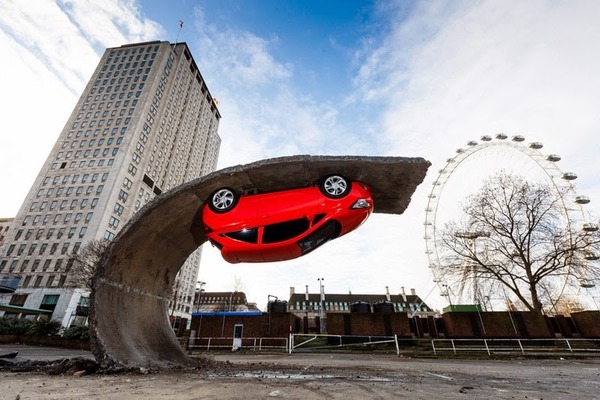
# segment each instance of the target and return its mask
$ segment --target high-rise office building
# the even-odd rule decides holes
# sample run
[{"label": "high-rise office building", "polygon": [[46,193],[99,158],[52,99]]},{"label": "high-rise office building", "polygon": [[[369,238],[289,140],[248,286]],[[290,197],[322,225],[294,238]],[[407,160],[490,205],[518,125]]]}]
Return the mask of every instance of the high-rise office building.
[{"label": "high-rise office building", "polygon": [[[112,239],[125,224],[145,203],[165,191],[213,171],[216,167],[220,145],[218,130],[220,115],[215,102],[186,44],[157,41],[126,45],[106,50],[19,211],[0,244],[0,292],[0,313],[17,314],[33,309],[42,310],[65,326],[85,323],[90,289],[70,284],[71,256],[92,240]],[[183,317],[191,312],[201,253],[199,249],[186,262],[179,272],[169,315]]]}]

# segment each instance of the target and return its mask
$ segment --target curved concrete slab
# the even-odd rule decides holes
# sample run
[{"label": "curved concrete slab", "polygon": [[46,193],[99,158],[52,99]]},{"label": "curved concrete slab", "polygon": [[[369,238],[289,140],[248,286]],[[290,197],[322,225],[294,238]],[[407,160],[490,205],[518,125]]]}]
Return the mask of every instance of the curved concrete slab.
[{"label": "curved concrete slab", "polygon": [[239,190],[264,192],[302,186],[330,173],[342,174],[351,179],[364,181],[371,185],[375,208],[373,212],[400,214],[405,210],[415,189],[423,180],[430,163],[422,158],[340,156],[310,156],[306,155],[270,159],[220,170],[180,186],[155,198],[136,214],[113,241],[95,273],[91,301],[90,323],[93,352],[97,360],[105,365],[138,366],[150,366],[185,365],[191,361],[179,345],[167,319],[169,299],[177,272],[190,254],[206,241],[198,215],[204,201],[215,189],[226,186]]}]

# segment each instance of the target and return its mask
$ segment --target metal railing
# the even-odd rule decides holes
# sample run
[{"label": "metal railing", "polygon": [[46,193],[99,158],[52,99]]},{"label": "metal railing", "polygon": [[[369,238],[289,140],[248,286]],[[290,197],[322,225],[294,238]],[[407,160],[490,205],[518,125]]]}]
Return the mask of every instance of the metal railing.
[{"label": "metal railing", "polygon": [[[288,349],[289,339],[284,337],[248,337],[246,338],[241,338],[241,349],[256,351],[273,350],[278,350],[286,353]],[[208,351],[213,350],[232,349],[234,337],[189,337],[183,346],[191,351],[198,350]]]},{"label": "metal railing", "polygon": [[370,347],[393,344],[395,346],[396,354],[400,355],[400,350],[397,335],[391,336],[348,336],[338,335],[316,334],[290,334],[289,349],[290,354],[295,351],[310,351],[329,350],[337,348]]},{"label": "metal railing", "polygon": [[551,353],[558,354],[581,354],[600,355],[600,339],[558,338],[549,338],[547,339],[431,339],[431,345],[434,355],[444,352],[450,352],[454,354],[471,352],[472,353],[485,353],[490,356],[493,354],[510,354],[533,355],[547,354]]},{"label": "metal railing", "polygon": [[[290,353],[299,352],[356,351],[382,351],[390,352],[395,351],[397,355],[403,354],[418,355],[431,355],[438,356],[446,354],[459,355],[466,355],[485,354],[489,356],[498,355],[540,356],[555,355],[600,356],[600,339],[562,338],[527,339],[422,339],[400,338],[396,335],[392,336],[353,336],[318,334],[290,334],[289,338],[281,337],[250,337],[241,339],[241,349],[253,351],[274,351]],[[234,348],[233,337],[192,337],[179,339],[183,348],[192,351],[230,350]]]}]

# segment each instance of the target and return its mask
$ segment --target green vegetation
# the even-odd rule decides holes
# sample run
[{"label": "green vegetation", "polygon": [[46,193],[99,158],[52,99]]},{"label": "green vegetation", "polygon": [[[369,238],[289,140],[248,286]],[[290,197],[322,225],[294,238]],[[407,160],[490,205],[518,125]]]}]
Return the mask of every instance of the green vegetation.
[{"label": "green vegetation", "polygon": [[[50,336],[54,336],[58,334],[60,329],[60,323],[45,316],[37,320],[21,319],[17,319],[0,317],[0,335],[29,336],[37,337]],[[63,338],[70,340],[89,341],[89,327],[73,326],[64,331]]]},{"label": "green vegetation", "polygon": [[66,339],[75,340],[87,341],[90,337],[89,332],[89,328],[86,326],[73,326],[67,329],[66,329],[62,336]]}]

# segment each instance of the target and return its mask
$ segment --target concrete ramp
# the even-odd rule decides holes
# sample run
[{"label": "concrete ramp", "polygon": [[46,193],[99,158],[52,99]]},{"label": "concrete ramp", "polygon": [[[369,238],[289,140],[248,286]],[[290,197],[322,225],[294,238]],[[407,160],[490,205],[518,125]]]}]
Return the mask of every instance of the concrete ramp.
[{"label": "concrete ramp", "polygon": [[206,241],[199,216],[201,207],[209,195],[218,188],[227,186],[241,191],[264,192],[303,186],[327,174],[338,173],[350,179],[363,181],[371,185],[374,202],[374,213],[401,214],[407,208],[414,190],[423,180],[430,163],[422,158],[341,156],[312,156],[304,155],[270,159],[220,170],[180,186],[155,198],[136,214],[116,237],[96,271],[91,298],[90,326],[93,352],[97,360],[104,365],[159,367],[190,364],[191,360],[178,343],[167,319],[169,301],[177,272],[190,254]]}]

